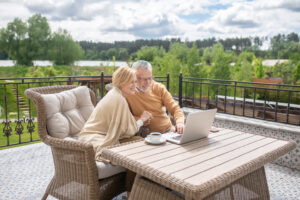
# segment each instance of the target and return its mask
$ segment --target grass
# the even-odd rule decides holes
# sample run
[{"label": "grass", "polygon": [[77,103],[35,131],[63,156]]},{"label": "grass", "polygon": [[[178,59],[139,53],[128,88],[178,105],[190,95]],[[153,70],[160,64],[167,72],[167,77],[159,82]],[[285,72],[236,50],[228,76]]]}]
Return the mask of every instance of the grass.
[{"label": "grass", "polygon": [[11,67],[0,67],[0,78],[10,78],[25,77],[25,75],[28,71],[29,67],[25,66],[13,66]]},{"label": "grass", "polygon": [[[11,130],[12,128],[11,135],[8,137],[4,136],[3,129],[4,128],[4,124],[2,122],[0,125],[0,146],[4,146],[6,147],[0,147],[0,151],[1,150],[13,147],[26,145],[28,144],[32,144],[30,134],[27,129],[27,121],[26,123],[22,123],[23,128],[23,133],[19,138],[19,135],[17,135],[15,130],[16,124],[15,122],[11,122],[10,124]],[[34,122],[34,127],[35,125],[34,131],[32,134],[32,140],[38,140],[39,138],[37,131],[37,124],[38,123]],[[16,144],[18,145],[6,146],[4,145],[7,145],[7,140],[9,140],[9,144]],[[19,144],[19,142],[21,139],[21,142],[29,142],[24,144]],[[34,143],[36,143],[35,141]]]}]

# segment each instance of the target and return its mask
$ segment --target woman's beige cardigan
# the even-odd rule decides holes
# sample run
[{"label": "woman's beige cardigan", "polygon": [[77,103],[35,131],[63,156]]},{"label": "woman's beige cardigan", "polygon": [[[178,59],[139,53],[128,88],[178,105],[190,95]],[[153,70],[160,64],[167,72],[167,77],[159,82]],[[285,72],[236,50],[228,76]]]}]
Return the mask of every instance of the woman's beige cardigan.
[{"label": "woman's beige cardigan", "polygon": [[134,136],[138,129],[135,119],[131,113],[127,102],[118,88],[114,87],[113,89],[109,91],[106,95],[97,105],[88,119],[79,135],[79,140],[90,143],[93,145],[96,155],[96,160],[104,161],[100,158],[102,149],[107,146],[113,145],[119,143],[119,139],[128,138]]}]

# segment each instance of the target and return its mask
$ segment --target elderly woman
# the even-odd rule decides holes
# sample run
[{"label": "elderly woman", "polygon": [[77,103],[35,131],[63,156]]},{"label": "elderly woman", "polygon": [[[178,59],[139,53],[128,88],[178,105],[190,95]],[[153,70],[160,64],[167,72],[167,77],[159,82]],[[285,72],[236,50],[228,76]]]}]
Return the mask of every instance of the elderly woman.
[{"label": "elderly woman", "polygon": [[141,115],[140,119],[136,121],[131,113],[127,102],[125,97],[130,94],[134,94],[136,90],[136,83],[135,70],[128,67],[120,67],[113,75],[112,81],[113,89],[109,91],[106,95],[97,105],[88,119],[79,135],[79,140],[90,143],[93,145],[96,155],[96,160],[103,161],[101,157],[101,153],[103,148],[104,147],[116,144],[120,142],[134,139],[134,136],[140,127],[145,124],[148,123],[151,118],[151,114],[146,111]]},{"label": "elderly woman", "polygon": [[[135,70],[128,67],[120,67],[113,75],[112,81],[113,87],[97,105],[81,131],[79,136],[79,140],[90,143],[93,145],[95,152],[95,159],[99,161],[107,161],[101,158],[101,152],[104,147],[141,138],[142,137],[134,136],[140,127],[150,122],[152,115],[145,110],[137,122],[131,113],[127,102],[125,96],[134,94],[136,90],[136,79]],[[127,171],[127,181],[126,185],[129,196],[133,183],[135,175],[132,171]]]}]

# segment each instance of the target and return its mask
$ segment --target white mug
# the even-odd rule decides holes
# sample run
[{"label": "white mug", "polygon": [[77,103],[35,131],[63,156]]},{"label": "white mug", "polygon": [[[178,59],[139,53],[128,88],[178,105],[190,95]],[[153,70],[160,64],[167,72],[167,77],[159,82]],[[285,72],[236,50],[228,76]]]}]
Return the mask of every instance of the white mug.
[{"label": "white mug", "polygon": [[149,137],[151,142],[160,142],[161,137],[161,133],[157,132],[154,132],[150,133]]}]

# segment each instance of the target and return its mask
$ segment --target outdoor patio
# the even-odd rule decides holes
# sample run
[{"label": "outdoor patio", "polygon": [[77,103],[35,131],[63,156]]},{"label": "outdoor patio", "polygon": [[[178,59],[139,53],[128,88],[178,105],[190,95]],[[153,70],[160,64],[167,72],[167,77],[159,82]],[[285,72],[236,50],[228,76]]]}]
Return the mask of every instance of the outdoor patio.
[{"label": "outdoor patio", "polygon": [[[2,150],[0,152],[0,194],[1,192],[0,200],[40,200],[54,172],[51,151],[49,147],[42,143],[34,144]],[[274,164],[267,164],[266,169],[267,177],[271,196],[271,200],[293,200],[300,199],[300,171],[294,170]],[[119,200],[126,199],[125,193],[115,198],[115,200]],[[48,199],[56,199],[49,196]]]}]

